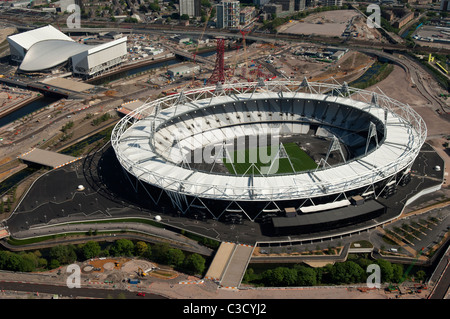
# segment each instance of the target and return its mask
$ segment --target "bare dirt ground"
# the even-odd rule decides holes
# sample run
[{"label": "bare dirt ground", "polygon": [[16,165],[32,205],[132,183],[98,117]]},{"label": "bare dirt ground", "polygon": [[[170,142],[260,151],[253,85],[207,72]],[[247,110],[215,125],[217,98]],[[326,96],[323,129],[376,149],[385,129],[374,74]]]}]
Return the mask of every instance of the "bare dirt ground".
[{"label": "bare dirt ground", "polygon": [[388,96],[401,102],[409,104],[411,106],[419,106],[426,105],[427,101],[421,96],[417,89],[411,87],[411,83],[408,81],[407,76],[405,72],[400,66],[394,65],[394,69],[388,77],[382,81],[366,89],[369,90],[379,92],[378,88]]},{"label": "bare dirt ground", "polygon": [[358,33],[358,38],[360,39],[371,40],[379,42],[382,40],[381,34],[374,28],[370,29],[367,25],[365,19],[357,12],[353,10],[338,10],[334,11],[329,11],[312,14],[300,21],[296,20],[291,21],[279,27],[277,32],[284,33],[298,34],[313,35],[336,36],[340,37],[352,21],[351,27],[347,31]]},{"label": "bare dirt ground", "polygon": [[323,81],[327,82],[329,81],[333,82],[331,78],[335,79],[341,83],[346,82],[348,83],[352,80],[357,78],[363,74],[371,65],[375,60],[365,54],[355,51],[350,51],[338,62],[329,66],[329,67],[326,71],[319,74],[311,79],[311,81]]},{"label": "bare dirt ground", "polygon": [[435,112],[436,106],[431,105],[418,91],[416,88],[413,88],[407,79],[405,71],[400,66],[394,66],[394,69],[388,77],[382,81],[371,87],[366,89],[379,92],[379,89],[388,96],[401,102],[406,103],[412,107],[423,119],[426,123],[428,136],[427,141],[438,153],[446,163],[446,171],[447,177],[443,186],[448,188],[449,184],[448,174],[450,173],[450,155],[445,150],[443,144],[448,140],[444,137],[450,135],[450,123]]},{"label": "bare dirt ground", "polygon": [[11,35],[17,31],[17,29],[12,27],[5,27],[2,25],[0,29],[0,43],[4,41],[10,35]]},{"label": "bare dirt ground", "polygon": [[336,11],[330,11],[312,14],[305,18],[303,22],[297,21],[293,21],[281,26],[278,30],[278,32],[300,34],[317,34],[331,36],[341,36],[351,18],[359,14],[353,10],[338,10]]},{"label": "bare dirt ground", "polygon": [[388,96],[394,99],[409,105],[423,118],[427,126],[428,137],[432,137],[450,134],[450,123],[438,115],[434,110],[437,106],[432,105],[420,94],[416,88],[412,88],[409,82],[406,78],[406,74],[402,68],[398,66],[394,66],[394,69],[388,77],[382,81],[371,87],[367,88],[367,90],[378,92],[382,91]]}]

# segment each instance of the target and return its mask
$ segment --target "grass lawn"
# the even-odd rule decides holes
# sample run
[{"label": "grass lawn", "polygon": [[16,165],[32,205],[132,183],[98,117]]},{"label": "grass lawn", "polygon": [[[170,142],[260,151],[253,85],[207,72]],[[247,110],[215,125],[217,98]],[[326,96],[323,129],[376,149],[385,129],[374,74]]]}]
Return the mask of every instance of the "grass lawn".
[{"label": "grass lawn", "polygon": [[[265,173],[262,169],[268,170],[278,151],[278,147],[273,149],[269,147],[263,147],[255,149],[250,149],[234,152],[230,152],[230,156],[233,161],[235,170],[238,175],[249,174],[260,175],[260,172]],[[271,174],[279,174],[299,172],[316,169],[317,165],[314,160],[310,157],[295,143],[285,143],[284,146],[286,153],[289,158],[278,158],[278,164],[275,161],[269,172]],[[233,166],[229,160],[223,158],[223,163],[231,174],[234,174]],[[250,151],[257,153],[250,158]],[[253,163],[256,168],[251,167]],[[265,159],[266,156],[270,161]],[[261,153],[262,158],[259,157]]]}]

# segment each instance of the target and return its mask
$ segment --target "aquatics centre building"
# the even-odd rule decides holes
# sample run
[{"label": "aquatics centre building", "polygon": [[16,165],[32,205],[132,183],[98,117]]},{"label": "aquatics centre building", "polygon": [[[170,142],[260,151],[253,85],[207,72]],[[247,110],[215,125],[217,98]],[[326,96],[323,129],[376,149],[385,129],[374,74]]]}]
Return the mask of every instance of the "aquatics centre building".
[{"label": "aquatics centre building", "polygon": [[43,27],[6,37],[10,47],[11,60],[19,64],[19,71],[28,73],[33,72],[37,73],[44,72],[48,72],[63,65],[75,75],[85,77],[90,77],[105,71],[127,60],[127,37],[123,37],[109,42],[96,45],[88,45],[77,42],[57,29],[50,25]]}]

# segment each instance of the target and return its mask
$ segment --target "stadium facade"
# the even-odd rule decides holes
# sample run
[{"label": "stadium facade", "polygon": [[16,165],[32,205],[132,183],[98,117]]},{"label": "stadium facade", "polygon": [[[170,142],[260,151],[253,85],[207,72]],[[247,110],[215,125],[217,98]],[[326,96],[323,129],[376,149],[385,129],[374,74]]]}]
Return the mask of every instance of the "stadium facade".
[{"label": "stadium facade", "polygon": [[48,26],[10,36],[7,39],[10,46],[11,60],[15,62],[20,63],[19,70],[23,72],[47,72],[59,67],[64,66],[76,75],[85,77],[89,77],[107,70],[127,60],[127,37],[123,37],[110,42],[97,45],[87,45],[77,42],[49,24]]},{"label": "stadium facade", "polygon": [[[157,204],[166,197],[180,214],[239,223],[245,218],[255,222],[270,223],[282,233],[337,227],[376,218],[386,210],[375,200],[380,196],[389,196],[398,184],[408,182],[411,168],[426,138],[426,126],[420,116],[408,106],[381,94],[334,84],[310,83],[306,80],[299,82],[278,81],[228,84],[202,88],[166,97],[146,103],[132,113],[126,115],[114,128],[111,138],[113,149],[134,190],[144,189],[150,200]],[[252,163],[244,173],[223,165],[233,152],[226,146],[236,146],[241,141],[246,141],[253,136],[265,136],[276,137],[275,151],[264,171]],[[313,169],[297,170],[281,173],[272,169],[274,161],[287,158],[289,162],[295,161],[284,151],[283,142],[287,139],[293,141],[311,155],[317,164]],[[198,165],[192,159],[199,149],[205,163]],[[307,148],[316,141],[326,145],[326,149]]]}]

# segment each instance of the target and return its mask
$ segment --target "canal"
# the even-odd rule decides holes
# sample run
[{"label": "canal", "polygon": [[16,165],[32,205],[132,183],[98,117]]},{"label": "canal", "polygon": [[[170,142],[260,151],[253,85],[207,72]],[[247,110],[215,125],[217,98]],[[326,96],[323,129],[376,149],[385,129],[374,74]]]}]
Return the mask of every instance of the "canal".
[{"label": "canal", "polygon": [[17,120],[27,115],[47,106],[59,100],[58,98],[46,96],[43,95],[42,97],[9,114],[1,118],[0,119],[0,127],[4,126]]},{"label": "canal", "polygon": [[[157,69],[163,67],[167,67],[172,65],[177,64],[184,60],[180,58],[174,57],[170,59],[160,62],[153,62],[149,64],[142,65],[137,67],[112,74],[113,75],[103,77],[96,80],[95,79],[91,81],[86,81],[90,84],[95,85],[102,85],[109,82],[117,80],[121,78],[126,77],[148,71],[148,70]],[[217,52],[214,50],[210,51],[198,53],[198,56],[207,57],[214,55]]]},{"label": "canal", "polygon": [[[120,72],[89,82],[89,84],[96,85],[100,85],[126,77],[153,69],[170,66],[182,62],[182,60],[174,57],[172,59],[161,62],[152,63],[140,66]],[[0,119],[0,127],[8,124],[12,122],[51,104],[59,100],[58,98],[46,96],[41,96],[43,97],[32,102],[21,108],[16,111],[9,114]],[[214,49],[209,51],[200,53],[197,55],[204,57],[212,56],[216,53]]]}]

